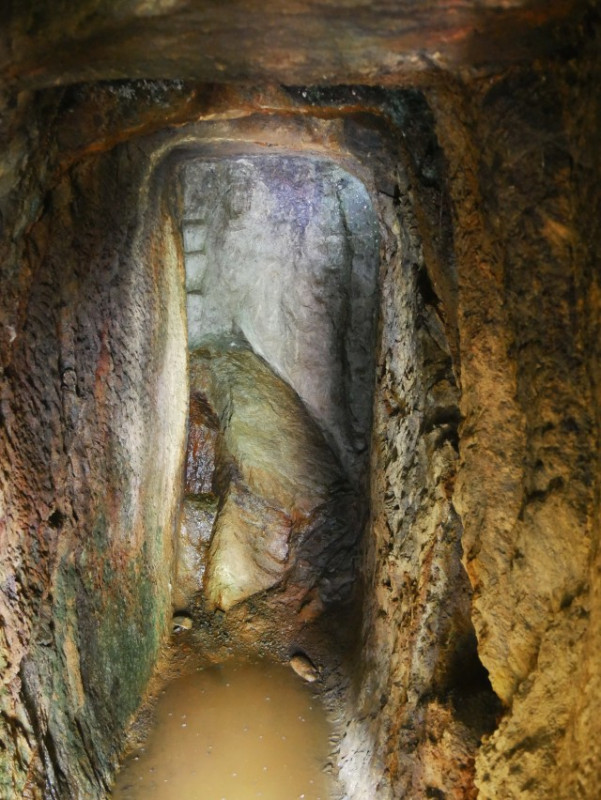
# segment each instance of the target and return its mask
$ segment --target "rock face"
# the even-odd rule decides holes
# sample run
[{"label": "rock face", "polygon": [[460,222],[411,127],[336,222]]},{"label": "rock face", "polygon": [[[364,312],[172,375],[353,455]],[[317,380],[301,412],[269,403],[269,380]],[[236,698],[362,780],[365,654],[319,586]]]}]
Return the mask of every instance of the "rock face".
[{"label": "rock face", "polygon": [[[336,543],[349,492],[338,494],[320,460],[351,467],[355,456],[335,433],[349,427],[326,410],[339,405],[347,422],[353,408],[327,392],[322,407],[305,377],[294,378],[286,348],[263,349],[253,313],[252,280],[233,285],[248,313],[227,314],[227,331],[244,332],[256,353],[222,352],[223,379],[238,385],[241,373],[254,374],[300,417],[319,481],[296,466],[292,477],[308,484],[299,499],[278,459],[259,455],[273,443],[238,446],[229,435],[228,391],[207,368],[203,413],[192,407],[191,466],[183,489],[187,386],[183,256],[205,253],[200,221],[185,209],[187,168],[209,178],[211,158],[232,182],[230,221],[221,231],[234,245],[237,225],[254,216],[254,193],[236,192],[233,162],[240,158],[266,211],[270,194],[261,194],[273,155],[285,155],[287,176],[298,158],[322,187],[328,158],[346,175],[360,174],[378,220],[380,280],[371,444],[371,516],[361,566],[364,597],[357,658],[347,665],[353,689],[342,708],[341,772],[348,798],[598,800],[601,771],[600,386],[599,190],[601,179],[598,10],[594,2],[295,3],[283,10],[236,4],[81,1],[71,15],[29,0],[12,4],[12,15],[0,31],[0,552],[0,796],[9,800],[106,796],[127,722],[139,704],[176,603],[197,591],[221,510],[224,540],[268,517],[269,544],[258,559],[246,536],[240,558],[257,586],[307,597],[341,595],[350,554]],[[341,231],[351,220],[343,195],[331,188],[332,258],[340,275],[355,269]],[[235,593],[249,590],[216,570],[214,602],[235,602]],[[340,452],[328,455],[299,401],[307,386],[306,405]],[[350,286],[337,277],[310,301],[327,305]],[[185,536],[174,568],[173,548],[182,492]],[[248,401],[232,429],[244,444]],[[307,183],[292,180],[292,197],[311,196]],[[200,272],[189,268],[189,290],[203,291]],[[169,596],[174,574],[181,576],[182,598]],[[252,635],[255,623],[250,602],[242,615]],[[287,242],[294,226],[279,219]],[[350,351],[336,336],[337,357]]]},{"label": "rock face", "polygon": [[212,338],[242,335],[252,347],[298,394],[330,438],[348,471],[356,479],[366,471],[372,405],[378,244],[377,224],[369,195],[361,182],[333,162],[309,158],[257,156],[208,162],[190,161],[181,168],[183,222],[182,229],[185,257],[189,344],[192,350]]},{"label": "rock face", "polygon": [[112,80],[124,76],[179,79],[193,77],[207,83],[285,84],[326,85],[380,83],[391,85],[428,71],[433,62],[440,71],[470,64],[506,64],[559,51],[569,25],[586,24],[587,3],[559,0],[551,4],[537,0],[467,0],[458,5],[447,0],[381,0],[377,5],[361,0],[348,4],[327,0],[317,5],[309,0],[299,0],[292,6],[283,3],[273,6],[251,3],[230,7],[217,0],[83,0],[67,15],[58,15],[52,6],[41,8],[35,0],[24,0],[11,7],[12,14],[0,34],[0,66],[11,77],[16,74],[25,85],[37,87],[72,82]]},{"label": "rock face", "polygon": [[123,739],[124,728],[143,696],[164,638],[171,602],[168,571],[177,516],[184,451],[187,396],[183,272],[161,193],[154,193],[142,219],[134,199],[144,191],[144,160],[118,147],[114,152],[80,162],[47,188],[46,205],[17,204],[29,228],[28,247],[3,244],[3,263],[23,266],[6,285],[1,316],[4,323],[20,311],[10,301],[21,288],[28,309],[6,340],[3,336],[0,429],[0,538],[0,683],[0,797],[94,797],[106,792]]},{"label": "rock face", "polygon": [[[217,161],[187,160],[181,168],[182,237],[185,257],[191,394],[186,486],[175,588],[175,600],[185,606],[201,588],[209,607],[225,610],[253,595],[297,578],[292,594],[298,606],[309,591],[321,605],[350,597],[353,580],[353,551],[362,523],[360,511],[351,521],[349,511],[360,507],[338,458],[358,485],[365,478],[371,417],[378,236],[373,208],[364,184],[332,162],[310,158],[258,156]],[[323,579],[337,548],[347,555],[337,556],[337,574]]]},{"label": "rock face", "polygon": [[213,534],[214,525],[217,514],[217,497],[213,495],[204,496],[186,495],[182,502],[182,509],[176,545],[176,562],[173,580],[173,604],[176,609],[185,609],[191,604],[198,593],[202,591],[209,545]]},{"label": "rock face", "polygon": [[[482,277],[475,286],[462,276],[464,307],[460,327],[466,353],[462,368],[462,466],[455,501],[464,521],[465,561],[475,593],[473,614],[481,656],[495,690],[509,709],[478,755],[476,783],[482,798],[595,797],[601,773],[597,731],[589,715],[582,713],[584,696],[595,706],[596,669],[589,660],[601,651],[596,624],[598,518],[597,514],[598,412],[598,282],[589,245],[599,232],[599,221],[584,204],[591,191],[582,165],[599,124],[598,105],[590,106],[587,71],[563,64],[549,75],[528,68],[474,97],[466,109],[474,149],[456,191],[461,196],[474,175],[480,176],[470,191],[479,197],[480,219],[469,201],[456,201],[461,221],[458,250],[463,264],[476,246],[467,231],[479,230],[478,260]],[[452,158],[465,149],[465,128],[457,141],[449,132],[446,146]],[[575,758],[574,743],[587,728],[591,745]],[[517,144],[534,141],[541,158],[535,163]],[[503,299],[481,306],[482,293]],[[599,169],[597,152],[589,163]]]},{"label": "rock face", "polygon": [[[356,512],[358,504],[341,467],[318,428],[293,390],[247,347],[233,347],[229,341],[227,349],[211,348],[198,349],[190,354],[190,389],[192,397],[209,405],[221,424],[216,460],[216,483],[219,502],[207,555],[203,589],[209,606],[226,611],[240,601],[276,585],[291,584],[283,592],[289,591],[300,608],[305,595],[313,590],[318,592],[324,604],[347,599],[352,588],[353,572],[352,553],[359,534],[361,521]],[[348,553],[346,565],[337,564],[336,574],[330,574],[333,558],[339,561],[340,551]]]},{"label": "rock face", "polygon": [[176,546],[176,561],[173,583],[173,604],[176,609],[184,609],[192,603],[196,595],[202,590],[208,547],[212,536],[218,503],[215,471],[220,422],[205,400],[193,392],[189,404],[188,433],[184,494]]},{"label": "rock face", "polygon": [[350,797],[387,799],[436,797],[475,798],[472,761],[480,737],[494,726],[495,701],[477,656],[476,639],[471,620],[471,590],[461,559],[462,524],[452,502],[458,463],[459,388],[453,356],[453,330],[440,296],[456,297],[455,276],[450,268],[452,240],[441,236],[425,245],[420,236],[420,219],[443,214],[445,200],[444,165],[427,105],[417,98],[411,98],[411,126],[405,129],[405,136],[433,194],[417,190],[424,178],[410,163],[401,178],[399,207],[384,207],[382,217],[387,233],[381,278],[381,308],[372,461],[372,514],[369,534],[365,540],[364,564],[367,572],[358,689],[347,714],[350,719],[341,744],[341,774]]}]

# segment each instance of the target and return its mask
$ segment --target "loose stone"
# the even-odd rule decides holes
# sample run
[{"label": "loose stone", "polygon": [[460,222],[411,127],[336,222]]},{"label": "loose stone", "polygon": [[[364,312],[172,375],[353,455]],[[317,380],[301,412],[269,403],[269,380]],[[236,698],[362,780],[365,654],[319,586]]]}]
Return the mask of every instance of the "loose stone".
[{"label": "loose stone", "polygon": [[192,620],[190,617],[182,615],[178,615],[173,617],[172,622],[172,626],[173,632],[178,633],[191,629],[193,624]]},{"label": "loose stone", "polygon": [[310,683],[316,681],[319,677],[319,670],[305,654],[301,653],[296,653],[290,660],[290,665],[297,674],[306,681]]}]

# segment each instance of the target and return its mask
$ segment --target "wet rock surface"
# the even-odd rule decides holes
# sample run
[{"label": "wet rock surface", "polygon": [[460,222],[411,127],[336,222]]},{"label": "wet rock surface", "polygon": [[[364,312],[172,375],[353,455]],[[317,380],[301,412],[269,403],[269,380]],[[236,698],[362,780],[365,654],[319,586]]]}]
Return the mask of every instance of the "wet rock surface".
[{"label": "wet rock surface", "polygon": [[283,602],[289,594],[299,608],[311,591],[325,605],[350,599],[353,591],[355,549],[361,530],[360,504],[339,463],[295,392],[246,346],[202,348],[190,353],[190,390],[193,396],[201,396],[221,424],[216,459],[216,482],[218,505],[206,561],[203,589],[208,605],[225,611],[253,595],[279,585]]},{"label": "wet rock surface", "polygon": [[213,410],[198,394],[193,393],[189,403],[188,432],[184,489],[176,546],[176,560],[173,578],[172,601],[175,609],[185,608],[193,601],[196,594],[202,590],[209,546],[218,509],[219,500],[216,483],[216,461],[220,423]]}]

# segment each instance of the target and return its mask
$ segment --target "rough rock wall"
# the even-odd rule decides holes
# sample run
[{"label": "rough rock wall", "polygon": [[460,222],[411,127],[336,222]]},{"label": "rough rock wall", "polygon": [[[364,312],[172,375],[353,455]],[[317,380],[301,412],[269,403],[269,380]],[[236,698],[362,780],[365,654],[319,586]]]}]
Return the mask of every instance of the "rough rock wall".
[{"label": "rough rock wall", "polygon": [[[508,709],[497,731],[480,750],[477,781],[482,797],[597,797],[599,781],[598,682],[600,599],[598,530],[599,291],[594,249],[598,240],[598,66],[545,65],[464,86],[438,74],[429,93],[452,200],[454,243],[436,256],[427,233],[446,229],[448,207],[428,154],[429,137],[414,136],[409,148],[416,162],[409,182],[400,175],[400,209],[386,214],[389,236],[383,277],[384,301],[374,447],[374,530],[367,583],[366,665],[359,683],[360,711],[351,709],[345,768],[358,796],[469,796],[473,791],[471,759],[487,722],[485,676],[479,672],[466,616],[469,589],[459,568],[459,511],[464,525],[465,560],[475,591],[474,616],[481,657]],[[133,301],[106,249],[105,270],[70,279],[101,256],[74,262],[67,244],[77,226],[60,224],[71,178],[93,168],[93,159],[64,176],[51,203],[40,169],[21,173],[19,220],[2,198],[4,238],[2,317],[2,548],[11,555],[2,563],[3,674],[17,693],[21,660],[35,640],[31,687],[52,663],[75,663],[74,643],[78,643],[68,586],[71,573],[85,600],[85,547],[77,543],[87,517],[72,518],[71,494],[54,492],[71,451],[80,452],[62,420],[70,404],[71,371],[59,372],[59,334],[40,336],[60,317],[53,298],[74,292],[90,316],[72,345],[75,353],[93,353],[93,373],[100,364],[98,397],[81,412],[97,432],[96,410],[115,400],[102,324],[112,333],[120,308]],[[4,691],[5,785],[22,788],[28,766],[40,766],[21,696]],[[74,147],[107,148],[140,124],[106,112],[111,104],[94,100],[72,114],[86,126],[64,125],[59,135]],[[105,201],[87,207],[87,192],[75,193],[72,213],[89,221],[79,233],[82,253],[94,252],[93,216],[113,203],[108,186],[138,205],[130,169],[141,154],[136,146],[108,159]],[[4,151],[14,164],[22,152],[51,154],[54,140],[45,136],[56,112],[49,95],[37,107],[39,139],[25,107],[15,107],[15,147]],[[111,436],[80,461],[112,465]],[[109,306],[92,303],[104,273],[116,282]],[[68,716],[82,698],[77,678],[62,683]],[[460,481],[451,495],[456,464],[457,402],[464,417],[459,429]],[[52,606],[66,622],[48,636]],[[98,487],[89,496],[92,511],[106,501]],[[158,127],[170,115],[168,107],[149,115]],[[110,478],[118,488],[127,484],[128,469]],[[34,282],[41,264],[54,280]],[[24,387],[28,375],[38,372],[37,390]],[[61,729],[61,715],[54,711],[49,730]],[[476,729],[464,723],[476,712],[482,716]],[[52,749],[40,720],[42,749]],[[46,595],[56,572],[56,597]],[[450,279],[455,254],[458,285]],[[60,241],[45,236],[54,224]],[[91,690],[83,709],[98,701]],[[119,214],[118,230],[132,220]],[[18,475],[36,479],[29,489]],[[59,545],[74,556],[72,568]],[[11,167],[1,185],[11,186]],[[402,199],[412,184],[411,203]],[[65,331],[72,327],[67,309]]]},{"label": "rough rock wall", "polygon": [[[601,219],[599,215],[599,177],[601,173],[601,153],[598,146],[601,134],[601,110],[598,90],[600,67],[597,46],[592,40],[592,63],[581,69],[577,82],[579,103],[576,109],[568,99],[571,81],[569,73],[560,83],[563,98],[562,119],[566,126],[573,160],[570,164],[570,219],[574,227],[574,235],[568,241],[580,289],[578,296],[578,351],[583,363],[578,372],[583,380],[589,379],[591,408],[586,410],[591,423],[587,441],[579,438],[580,452],[571,456],[578,462],[586,454],[588,465],[585,484],[590,487],[593,503],[587,523],[591,533],[589,558],[582,584],[590,589],[582,614],[589,619],[585,640],[580,643],[576,679],[572,676],[572,697],[566,729],[558,759],[558,775],[569,776],[562,783],[559,795],[562,799],[576,796],[591,797],[601,784],[601,733],[599,729],[598,699],[601,695],[601,610],[601,493],[600,489],[601,463],[601,302],[598,244],[601,239]],[[564,295],[566,303],[573,303],[571,284]]]},{"label": "rough rock wall", "polygon": [[[433,220],[447,222],[443,167],[427,107],[418,92],[396,100],[399,108],[411,109],[412,122],[403,130],[408,149],[401,153],[397,203],[383,203],[387,231],[381,278],[381,311],[372,456],[372,521],[366,544],[364,630],[359,657],[361,667],[351,721],[342,743],[342,775],[349,797],[433,797],[474,798],[473,761],[481,734],[489,723],[490,692],[476,653],[476,644],[470,620],[470,588],[461,561],[461,523],[451,501],[458,460],[459,393],[451,343],[454,339],[452,306],[446,308],[436,291],[443,295],[453,284],[453,257],[448,236],[439,236],[423,245]],[[429,197],[434,186],[435,204]]]},{"label": "rough rock wall", "polygon": [[71,82],[113,80],[120,77],[174,78],[193,77],[206,82],[264,84],[272,82],[313,84],[370,83],[398,84],[416,74],[448,69],[467,60],[476,64],[509,64],[519,59],[534,58],[559,49],[570,29],[577,28],[594,0],[467,0],[448,0],[381,0],[376,4],[362,0],[342,3],[338,0],[298,0],[292,5],[282,1],[269,5],[252,0],[233,4],[215,0],[80,0],[75,4],[64,0],[59,4],[45,4],[35,0],[7,0],[8,12],[0,32],[0,77],[15,78],[29,86],[45,86]]},{"label": "rough rock wall", "polygon": [[[387,252],[383,285],[382,350],[379,357],[373,461],[373,527],[367,553],[366,629],[356,717],[343,742],[343,773],[352,796],[526,798],[597,797],[601,778],[598,724],[595,713],[599,671],[598,584],[599,488],[598,354],[599,299],[594,246],[599,237],[597,199],[599,107],[594,91],[600,73],[595,41],[585,42],[578,61],[524,67],[497,78],[465,83],[448,79],[428,92],[437,143],[412,135],[419,127],[419,112],[404,131],[411,188],[400,179],[400,224],[387,217],[389,229],[399,226],[400,254]],[[428,241],[428,231],[437,228],[431,193],[439,193],[440,226],[446,226],[445,205],[452,211],[452,238],[441,252]],[[478,638],[478,654],[503,705],[496,704],[475,652],[470,615]],[[474,598],[458,565],[461,547]],[[430,403],[436,408],[433,439],[427,422]],[[440,144],[439,165],[431,156]]]},{"label": "rough rock wall", "polygon": [[[447,295],[437,278],[436,255],[425,245],[426,231],[434,222],[418,173],[412,182],[415,221],[408,226],[422,241],[431,287],[413,278],[407,263],[421,263],[401,230],[401,254],[392,283],[384,277],[383,343],[396,330],[387,355],[381,355],[379,381],[388,376],[377,393],[374,449],[372,572],[367,591],[368,634],[365,654],[374,653],[373,665],[364,673],[359,693],[361,724],[348,735],[357,752],[366,741],[363,793],[386,792],[391,782],[409,795],[498,798],[597,797],[601,773],[594,705],[599,647],[597,620],[598,484],[598,283],[592,242],[598,240],[594,178],[599,168],[595,143],[599,125],[599,101],[591,96],[599,64],[584,50],[582,63],[518,69],[499,79],[464,86],[453,82],[430,93],[451,199],[454,241],[444,272],[457,263],[456,289]],[[495,708],[475,659],[465,673],[479,699],[450,682],[442,693],[434,670],[436,646],[441,625],[453,603],[464,621],[472,616],[478,638],[478,653],[505,708],[497,730],[479,747],[474,784],[470,776],[480,736],[491,732]],[[469,591],[453,560],[426,578],[422,570],[424,522],[442,514],[458,545],[460,521],[463,525],[464,560],[474,592],[473,609],[469,611]],[[445,469],[436,474],[437,453],[419,456],[426,442],[422,405],[447,394],[442,419],[460,427],[448,442]],[[435,375],[456,377],[455,413],[448,392],[433,391],[427,380],[435,361],[423,348],[420,326],[430,328],[440,314],[447,327],[435,339],[441,356]],[[420,610],[433,616],[420,640]],[[456,491],[452,489],[457,466],[453,441],[457,441],[460,461]],[[458,651],[470,652],[469,623]],[[459,728],[467,717],[460,708],[469,709],[471,732]],[[450,594],[440,603],[441,574]],[[450,653],[440,646],[441,663],[451,665]],[[423,601],[410,580],[428,588]],[[442,356],[456,354],[452,371]],[[439,478],[440,497],[431,490]]]},{"label": "rough rock wall", "polygon": [[186,452],[186,473],[179,528],[176,539],[176,560],[173,577],[173,606],[175,611],[187,609],[202,590],[208,551],[219,502],[216,481],[216,459],[219,436],[219,420],[206,401],[191,391],[189,400],[188,433]]},{"label": "rough rock wall", "polygon": [[[104,155],[86,158],[54,179],[51,189],[44,190],[45,170],[51,163],[58,136],[40,126],[50,143],[42,169],[31,168],[29,184],[22,180],[18,200],[3,206],[22,215],[5,216],[7,292],[5,296],[0,447],[1,479],[0,526],[2,546],[0,643],[2,664],[0,796],[9,798],[46,796],[101,797],[110,778],[125,723],[139,702],[157,655],[170,600],[168,582],[175,509],[183,451],[187,397],[182,259],[175,247],[176,236],[157,187],[148,185],[147,160],[138,148],[119,147]],[[19,226],[27,228],[27,240],[19,239]]]},{"label": "rough rock wall", "polygon": [[597,200],[599,105],[593,91],[599,66],[593,43],[581,53],[582,61],[515,70],[496,81],[440,94],[435,102],[439,135],[451,166],[459,281],[459,323],[461,350],[462,425],[460,431],[461,466],[455,501],[463,519],[466,564],[474,590],[474,618],[480,655],[506,711],[497,731],[479,750],[476,782],[481,798],[597,798],[601,777],[597,715],[584,710],[598,699],[599,650],[597,553],[598,549],[598,344],[599,299],[593,242],[598,241]]}]

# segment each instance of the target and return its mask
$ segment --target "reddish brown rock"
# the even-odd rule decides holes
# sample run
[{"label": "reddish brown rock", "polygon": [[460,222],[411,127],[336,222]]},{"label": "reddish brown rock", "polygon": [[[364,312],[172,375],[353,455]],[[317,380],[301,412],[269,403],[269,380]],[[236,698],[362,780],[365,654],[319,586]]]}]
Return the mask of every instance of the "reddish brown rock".
[{"label": "reddish brown rock", "polygon": [[214,493],[215,455],[219,425],[218,419],[207,403],[202,397],[192,394],[189,407],[189,424],[186,460],[185,495],[198,495]]}]

